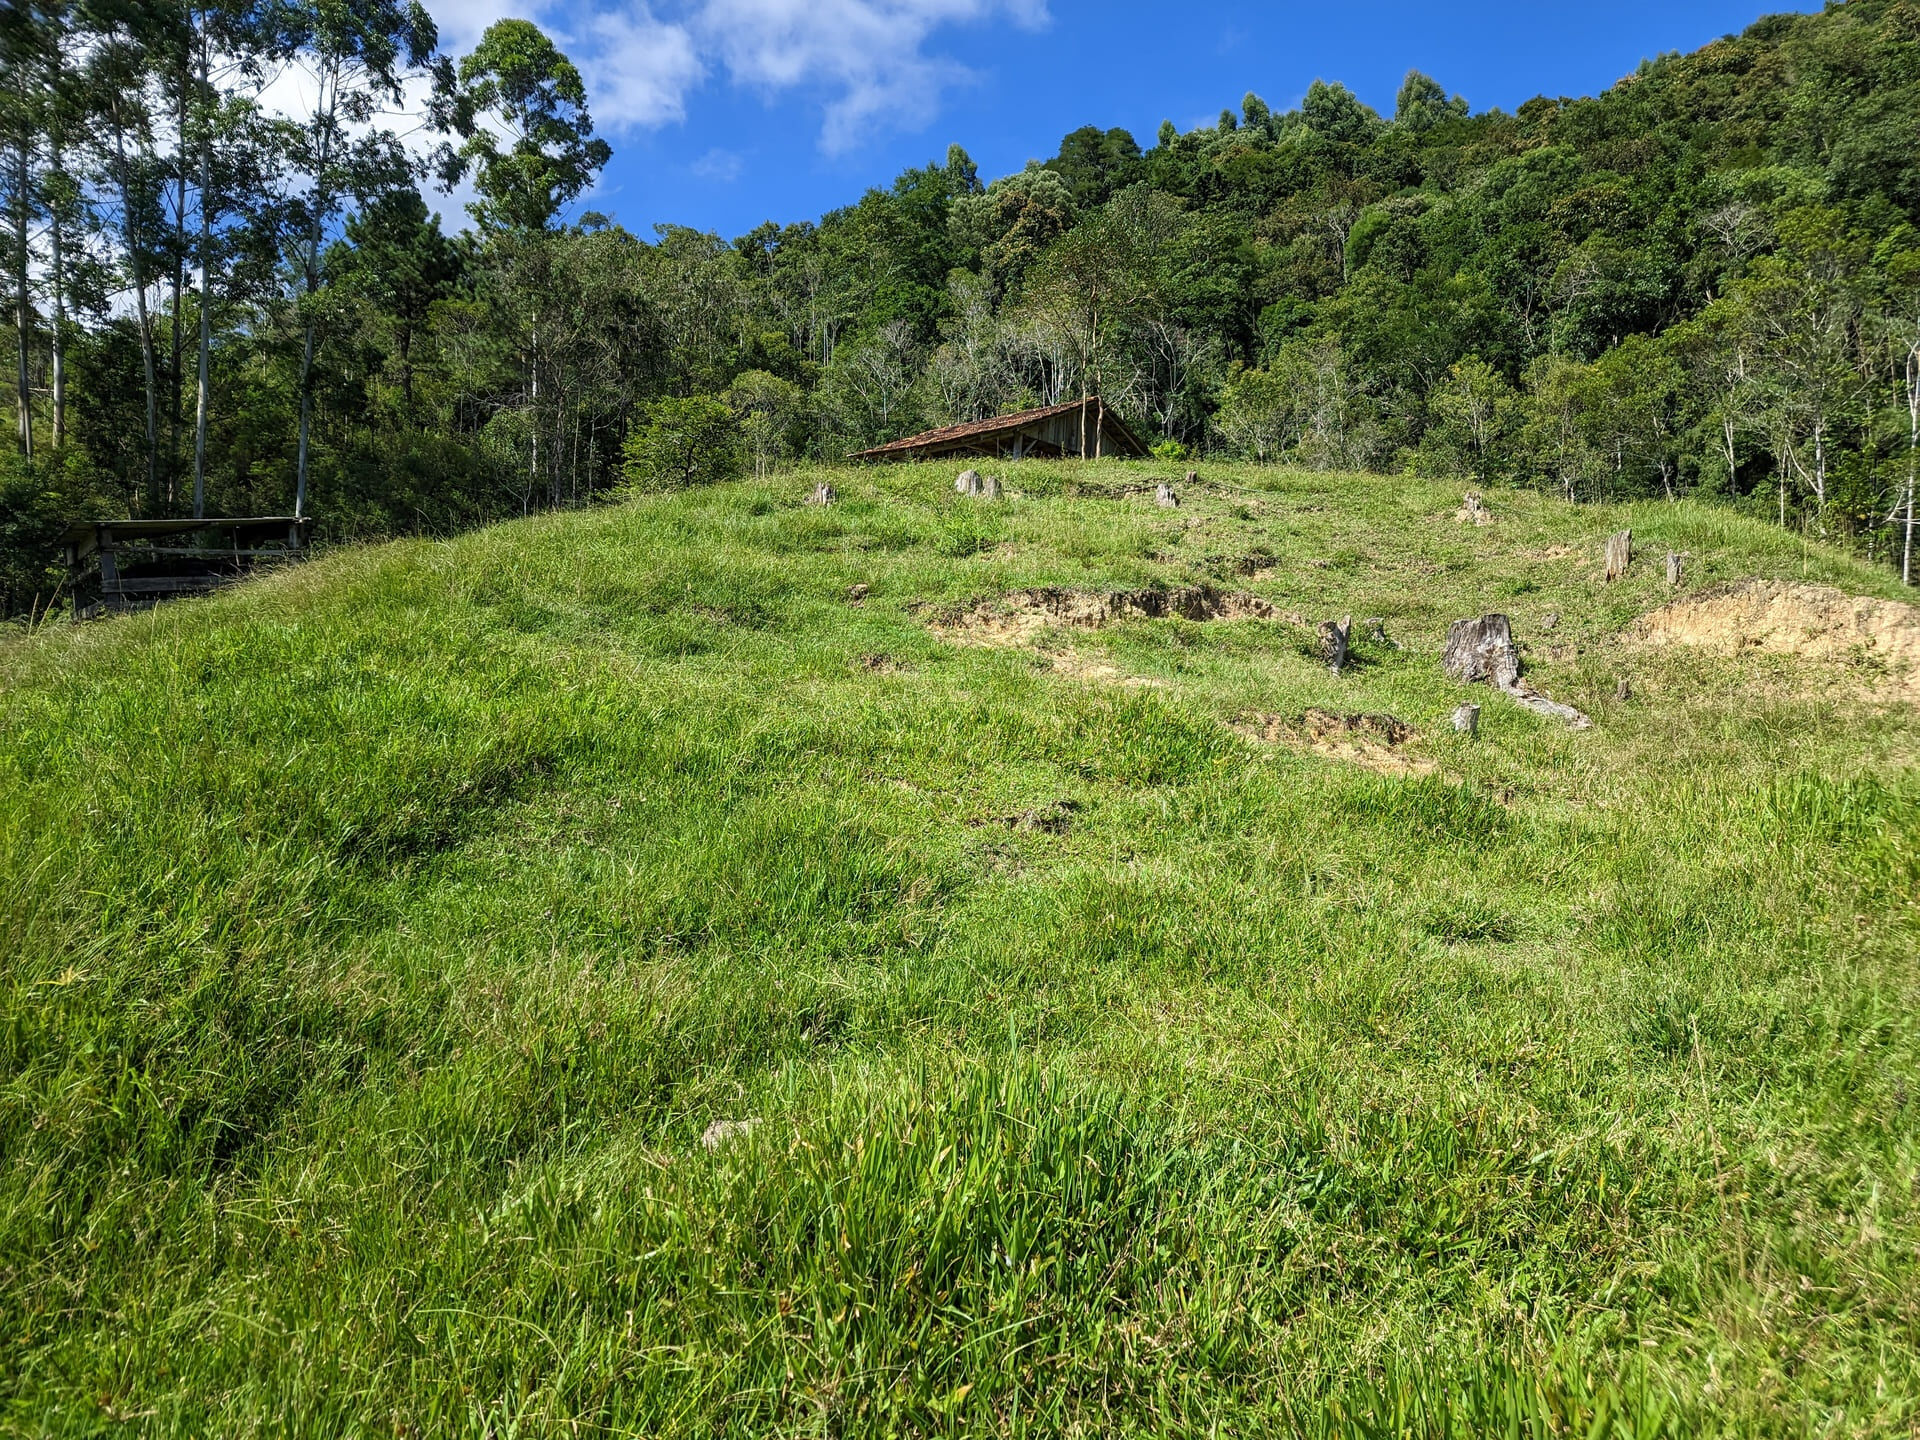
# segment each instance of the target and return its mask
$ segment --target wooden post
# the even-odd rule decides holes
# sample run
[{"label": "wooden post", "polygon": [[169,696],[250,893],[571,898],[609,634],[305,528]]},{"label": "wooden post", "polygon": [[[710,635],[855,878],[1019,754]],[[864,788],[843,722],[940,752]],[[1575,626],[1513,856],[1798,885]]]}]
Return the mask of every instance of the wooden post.
[{"label": "wooden post", "polygon": [[1609,537],[1606,543],[1605,558],[1605,578],[1608,583],[1621,578],[1626,574],[1632,558],[1632,530],[1622,530]]},{"label": "wooden post", "polygon": [[1666,573],[1667,583],[1671,586],[1677,586],[1682,583],[1683,573],[1683,555],[1676,552],[1669,552],[1666,563]]}]

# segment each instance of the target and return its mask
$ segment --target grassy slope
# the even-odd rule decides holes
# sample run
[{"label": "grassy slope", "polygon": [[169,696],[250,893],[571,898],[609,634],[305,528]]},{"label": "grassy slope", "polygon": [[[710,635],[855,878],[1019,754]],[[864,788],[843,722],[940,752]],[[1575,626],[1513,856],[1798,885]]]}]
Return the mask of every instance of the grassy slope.
[{"label": "grassy slope", "polygon": [[[1637,1425],[1851,1433],[1912,1429],[1920,1386],[1915,717],[1862,702],[1845,674],[1617,644],[1619,626],[1666,597],[1652,564],[1612,588],[1597,583],[1599,539],[1618,524],[1697,557],[1689,584],[1775,573],[1893,593],[1862,566],[1722,512],[1682,505],[1603,511],[1496,493],[1494,527],[1454,525],[1456,495],[1418,482],[1229,470],[1172,516],[1137,498],[1063,497],[1062,479],[1138,480],[1113,466],[1017,472],[1024,498],[989,506],[948,494],[944,468],[838,475],[840,505],[803,509],[808,475],[340,554],[220,598],[0,645],[0,1308],[8,1338],[0,1429],[82,1433],[131,1416],[149,1433],[1057,1433],[1250,1434],[1447,1394],[1463,1431],[1504,1412],[1582,1417],[1617,1401]],[[1253,588],[1311,616],[1383,614],[1398,641],[1335,681],[1284,625],[1165,621],[1057,638],[1159,689],[1071,679],[1028,651],[953,648],[914,609],[1043,582],[1098,587],[1208,578],[1258,547],[1280,560]],[[1461,696],[1434,663],[1448,619],[1511,611],[1542,689],[1590,710],[1598,728],[1575,735],[1490,697],[1477,745],[1440,723]],[[1223,721],[1311,705],[1399,714],[1442,774],[1402,780],[1240,739]],[[1065,798],[1082,805],[1067,835],[975,823]],[[716,1118],[763,1121],[713,1156],[697,1139]],[[1550,610],[1577,656],[1549,662],[1539,621]]]}]

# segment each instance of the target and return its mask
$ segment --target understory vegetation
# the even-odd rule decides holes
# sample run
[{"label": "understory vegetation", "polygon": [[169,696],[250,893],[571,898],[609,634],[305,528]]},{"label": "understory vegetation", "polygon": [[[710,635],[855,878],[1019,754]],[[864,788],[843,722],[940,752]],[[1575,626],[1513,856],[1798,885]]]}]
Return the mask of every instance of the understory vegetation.
[{"label": "understory vegetation", "polygon": [[[1654,57],[1600,95],[1477,112],[1429,76],[1410,74],[1389,117],[1328,82],[1282,114],[1251,93],[1210,127],[1162,126],[1152,143],[1090,124],[1015,175],[984,178],[961,146],[813,222],[766,224],[733,239],[674,224],[640,236],[586,205],[606,158],[579,70],[528,20],[502,20],[456,65],[426,10],[394,0],[230,0],[127,6],[20,0],[0,15],[0,187],[18,445],[0,464],[0,612],[35,613],[60,597],[52,541],[75,516],[311,513],[323,540],[451,531],[510,515],[593,504],[632,480],[658,484],[660,433],[724,410],[737,466],[829,458],[933,425],[1097,393],[1160,451],[1536,486],[1578,501],[1708,497],[1912,575],[1920,380],[1920,14],[1912,0],[1844,0],[1815,15],[1774,15],[1691,54]],[[433,188],[466,179],[472,228],[450,235],[433,210]],[[318,79],[313,104],[291,114],[263,100],[292,66]],[[381,118],[429,93],[404,125]]]},{"label": "understory vegetation", "polygon": [[[1841,549],[1699,499],[1580,505],[1525,489],[1489,491],[1492,525],[1458,524],[1459,484],[1211,463],[1176,511],[1155,509],[1144,466],[1020,464],[995,503],[954,495],[948,470],[799,471],[335,553],[206,599],[0,641],[0,1430],[10,1434],[293,1435],[1888,1435],[1912,1430],[1920,1387],[1920,810],[1913,715],[1869,652],[1827,660],[1635,642],[1633,619],[1673,598],[1658,557],[1686,552],[1685,593],[1759,575],[1891,596],[1898,582]],[[1015,591],[1203,586],[1264,596],[1280,619],[1140,620],[975,644],[961,620]],[[1439,673],[1449,620],[1510,613],[1532,684],[1594,717],[1578,732]],[[1248,721],[1388,713],[1416,730],[1390,774]],[[1313,625],[1352,613],[1354,657],[1337,678],[1314,652]],[[1619,583],[1600,579],[1602,539],[1631,525],[1643,556]],[[1477,740],[1446,723],[1467,699],[1485,703]],[[800,503],[830,476],[836,504]]]}]

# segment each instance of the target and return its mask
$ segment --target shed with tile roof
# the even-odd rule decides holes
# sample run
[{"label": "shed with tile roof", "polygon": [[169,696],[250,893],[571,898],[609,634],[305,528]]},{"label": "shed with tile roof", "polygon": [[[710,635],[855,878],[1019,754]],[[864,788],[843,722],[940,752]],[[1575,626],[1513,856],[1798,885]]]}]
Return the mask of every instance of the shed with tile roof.
[{"label": "shed with tile roof", "polygon": [[946,426],[854,453],[850,458],[862,461],[896,461],[959,457],[1002,458],[1116,457],[1137,458],[1147,456],[1147,448],[1097,395],[1083,399],[987,419]]}]

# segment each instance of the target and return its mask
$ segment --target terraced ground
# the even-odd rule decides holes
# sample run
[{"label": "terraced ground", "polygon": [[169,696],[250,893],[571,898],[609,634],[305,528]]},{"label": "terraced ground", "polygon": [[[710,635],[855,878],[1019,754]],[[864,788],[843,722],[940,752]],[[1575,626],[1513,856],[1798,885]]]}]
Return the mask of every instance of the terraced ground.
[{"label": "terraced ground", "polygon": [[[830,473],[838,503],[808,507],[809,473],[333,555],[210,600],[0,641],[0,1426],[16,1435],[631,1435],[1912,1434],[1920,1424],[1920,801],[1909,610],[1883,573],[1761,523],[1690,503],[1601,509],[1495,490],[1490,525],[1462,523],[1457,486],[1209,466],[1176,511],[1156,508],[1147,466],[1014,466],[997,503],[955,496],[943,468]],[[1594,720],[1578,731],[1439,672],[1450,620],[1509,614],[1530,684]],[[1354,656],[1338,677],[1321,660],[1317,625],[1352,615]],[[1603,537],[1630,525],[1641,557],[1622,582],[1601,581]],[[1464,700],[1484,705],[1477,739],[1447,724]]]}]

